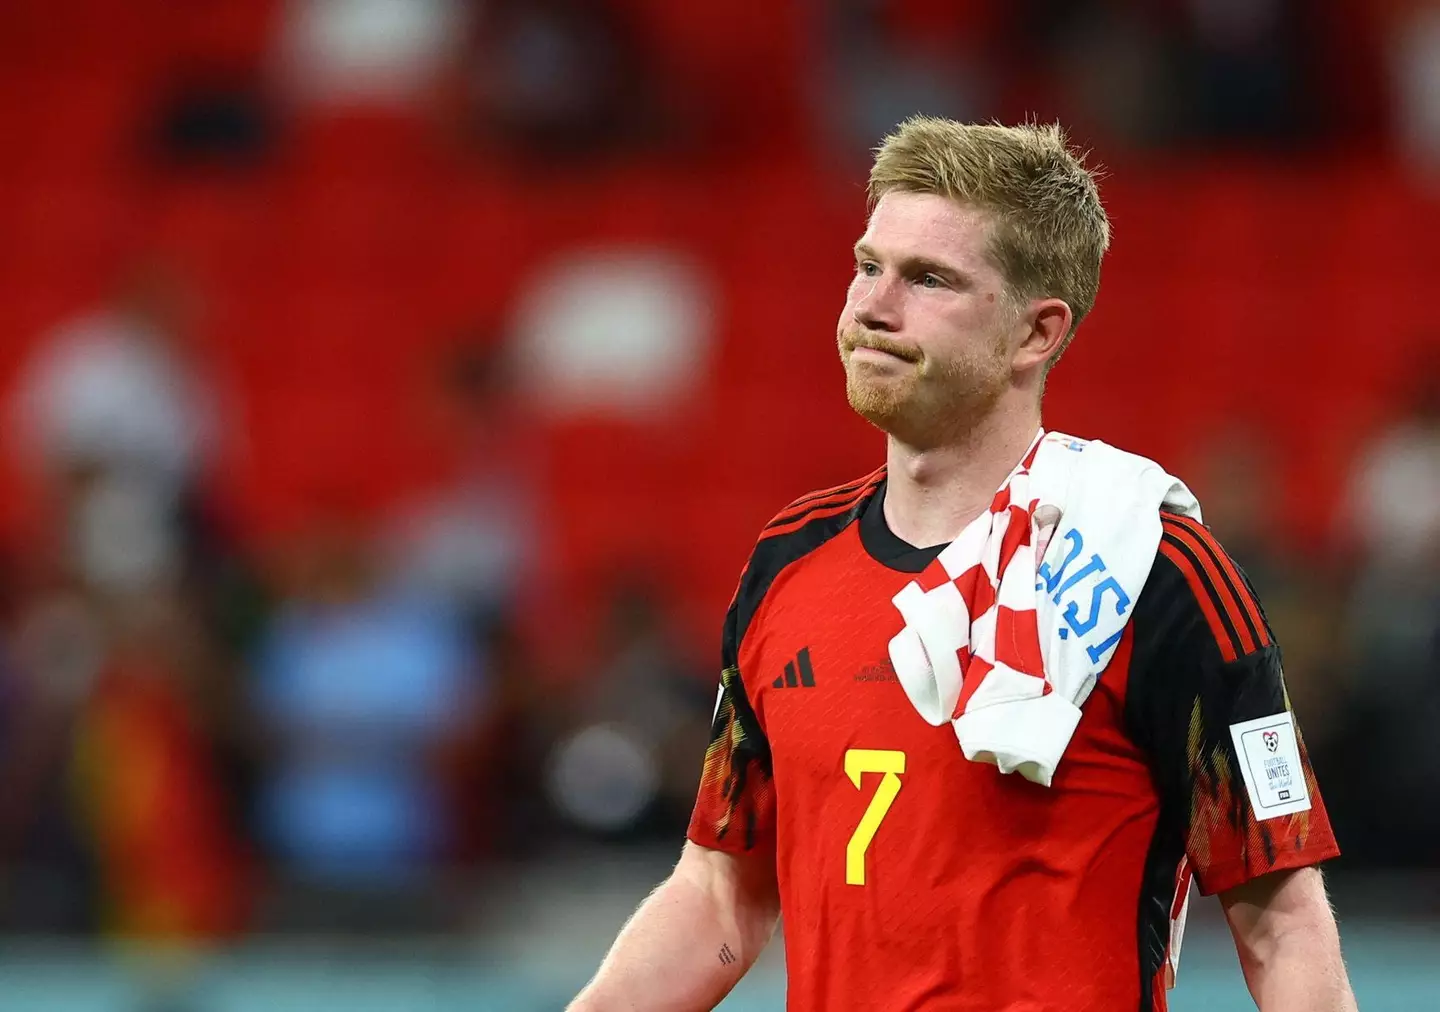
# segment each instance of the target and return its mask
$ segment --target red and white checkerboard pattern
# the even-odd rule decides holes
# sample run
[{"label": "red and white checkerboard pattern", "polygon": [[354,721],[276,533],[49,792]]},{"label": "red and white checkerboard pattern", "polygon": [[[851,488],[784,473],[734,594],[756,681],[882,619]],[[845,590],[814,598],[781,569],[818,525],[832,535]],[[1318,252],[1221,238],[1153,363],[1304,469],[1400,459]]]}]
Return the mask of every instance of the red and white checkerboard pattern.
[{"label": "red and white checkerboard pattern", "polygon": [[[906,626],[890,641],[891,660],[916,709],[934,726],[953,720],[965,754],[1046,783],[1078,720],[1080,707],[1114,648],[1087,655],[1080,637],[1063,627],[1060,610],[1065,603],[1046,586],[1040,564],[1058,531],[1085,528],[1085,544],[1102,549],[1106,561],[1083,567],[1112,585],[1112,597],[1102,602],[1103,591],[1086,598],[1101,638],[1123,629],[1125,603],[1138,598],[1160,540],[1160,506],[1198,516],[1198,504],[1185,486],[1151,461],[1099,443],[1042,431],[995,495],[987,512],[975,520],[914,580],[892,599]],[[1016,742],[1032,739],[1037,747],[1009,748],[995,737]],[[1077,584],[1076,593],[1091,594],[1095,581]],[[985,712],[986,718],[970,720],[971,740],[965,735],[967,717]],[[1022,711],[1010,711],[1009,704],[1034,702]]]}]

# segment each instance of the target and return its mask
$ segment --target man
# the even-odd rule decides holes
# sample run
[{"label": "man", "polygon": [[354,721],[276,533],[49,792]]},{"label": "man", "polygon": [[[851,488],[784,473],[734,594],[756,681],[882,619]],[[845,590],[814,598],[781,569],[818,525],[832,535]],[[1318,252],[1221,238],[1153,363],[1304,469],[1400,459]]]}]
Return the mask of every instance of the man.
[{"label": "man", "polygon": [[901,623],[890,601],[981,513],[1038,436],[1044,379],[1094,301],[1109,228],[1092,176],[1069,150],[1058,127],[975,126],[918,117],[907,122],[879,148],[868,186],[872,209],[837,332],[851,406],[888,435],[887,466],[866,478],[798,499],[763,529],[724,623],[722,688],[688,844],[675,871],[635,913],[574,1010],[711,1009],[760,954],[782,910],[792,1010],[1163,1011],[1189,882],[1221,897],[1250,990],[1262,1012],[1337,1012],[1354,1008],[1317,863],[1338,853],[1299,738],[1293,738],[1304,810],[1264,817],[1230,731],[1260,717],[1290,721],[1278,651],[1248,582],[1199,522],[1165,514],[1160,546],[1119,646],[1089,698],[1049,787],[964,757],[951,728],[922,721],[898,684],[887,650]]}]

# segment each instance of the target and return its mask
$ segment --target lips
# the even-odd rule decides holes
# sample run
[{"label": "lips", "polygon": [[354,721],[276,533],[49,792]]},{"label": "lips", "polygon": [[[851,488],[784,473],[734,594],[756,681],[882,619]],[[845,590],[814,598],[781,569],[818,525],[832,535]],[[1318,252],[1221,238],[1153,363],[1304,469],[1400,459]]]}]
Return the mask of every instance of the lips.
[{"label": "lips", "polygon": [[891,338],[883,332],[872,331],[862,327],[852,327],[845,330],[840,337],[840,344],[848,356],[856,352],[867,352],[878,360],[882,357],[897,359],[908,364],[917,364],[923,357],[918,348]]},{"label": "lips", "polygon": [[919,359],[910,353],[889,347],[881,347],[864,343],[857,343],[852,347],[852,352],[867,352],[873,355],[881,356],[912,364]]}]

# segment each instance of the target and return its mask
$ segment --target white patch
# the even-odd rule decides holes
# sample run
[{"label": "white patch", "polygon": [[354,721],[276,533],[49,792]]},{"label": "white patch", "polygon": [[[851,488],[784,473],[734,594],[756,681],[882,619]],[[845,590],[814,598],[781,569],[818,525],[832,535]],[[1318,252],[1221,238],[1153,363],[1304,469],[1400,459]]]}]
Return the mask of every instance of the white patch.
[{"label": "white patch", "polygon": [[1240,762],[1241,770],[1257,821],[1310,810],[1311,803],[1299,753],[1293,715],[1289,711],[1231,725],[1230,730]]},{"label": "white patch", "polygon": [[724,689],[723,679],[721,683],[718,687],[716,699],[712,713],[712,726],[717,716],[720,706],[723,699]]}]

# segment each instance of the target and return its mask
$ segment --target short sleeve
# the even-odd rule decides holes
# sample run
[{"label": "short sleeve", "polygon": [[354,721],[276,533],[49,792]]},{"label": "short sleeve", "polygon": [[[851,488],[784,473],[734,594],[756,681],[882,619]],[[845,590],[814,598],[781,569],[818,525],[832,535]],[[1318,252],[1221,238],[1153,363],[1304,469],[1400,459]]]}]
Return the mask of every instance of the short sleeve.
[{"label": "short sleeve", "polygon": [[770,747],[747,695],[738,662],[737,608],[733,603],[726,618],[722,639],[722,671],[718,699],[698,792],[687,835],[692,842],[705,847],[736,853],[774,845],[775,829],[775,795]]},{"label": "short sleeve", "polygon": [[1127,710],[1135,737],[1151,756],[1162,805],[1162,816],[1177,824],[1187,858],[1204,895],[1223,892],[1270,871],[1314,865],[1339,853],[1302,736],[1285,688],[1280,650],[1252,588],[1241,570],[1200,523],[1167,515],[1159,552],[1134,618],[1136,651],[1127,692]]}]

